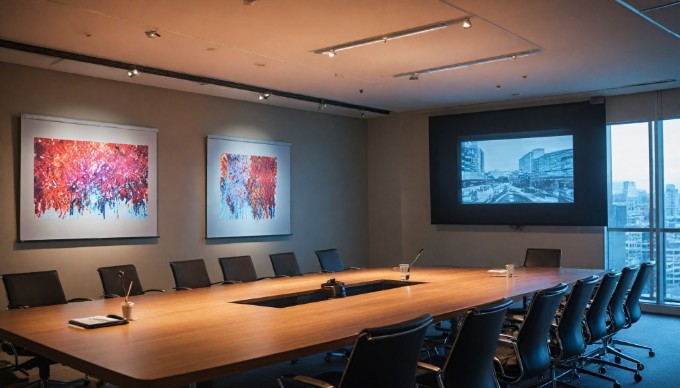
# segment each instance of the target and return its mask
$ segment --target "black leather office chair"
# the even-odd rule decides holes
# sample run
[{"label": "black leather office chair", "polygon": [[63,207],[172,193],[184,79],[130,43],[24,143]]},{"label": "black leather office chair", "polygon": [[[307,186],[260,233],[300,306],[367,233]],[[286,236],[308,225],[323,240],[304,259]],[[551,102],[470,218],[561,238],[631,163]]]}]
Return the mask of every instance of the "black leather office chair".
[{"label": "black leather office chair", "polygon": [[347,268],[344,264],[338,249],[332,248],[331,249],[315,250],[315,253],[319,261],[322,272],[339,272],[343,271],[347,269],[360,269],[357,267],[351,267]]},{"label": "black leather office chair", "polygon": [[175,290],[189,290],[197,288],[203,288],[218,284],[222,284],[235,283],[232,281],[227,281],[211,282],[205,263],[203,259],[195,259],[191,260],[173,261],[170,263],[175,283]]},{"label": "black leather office chair", "polygon": [[294,252],[286,252],[284,253],[277,253],[269,255],[275,275],[278,276],[297,276],[302,275],[296,256]]},{"label": "black leather office chair", "polygon": [[[562,257],[561,249],[547,248],[527,248],[525,252],[525,257],[523,267],[561,267],[561,255]],[[521,310],[517,308],[513,308],[509,311],[514,314],[526,314],[530,300],[525,296],[522,301],[522,306]]]},{"label": "black leather office chair", "polygon": [[[587,278],[576,281],[562,308],[557,314],[556,325],[552,326],[550,341],[550,348],[552,359],[552,369],[551,378],[554,384],[560,378],[567,375],[576,376],[575,370],[579,366],[577,362],[586,350],[583,321],[586,309],[591,299],[595,287],[599,280],[598,276],[594,275]],[[557,368],[566,370],[558,376],[556,372]],[[581,370],[588,374],[593,374],[588,370]]]},{"label": "black leather office chair", "polygon": [[550,373],[551,365],[551,359],[548,344],[549,331],[561,301],[568,288],[566,284],[561,283],[553,287],[538,291],[534,294],[526,316],[522,321],[516,334],[500,334],[494,365],[499,381],[506,384],[513,384],[530,380],[542,380]]},{"label": "black leather office chair", "polygon": [[368,328],[361,331],[355,343],[344,372],[327,372],[314,378],[300,375],[287,375],[279,377],[279,384],[283,387],[291,386],[296,387],[329,387],[329,383],[336,387],[372,387],[411,388],[415,387],[415,378],[416,366],[421,352],[421,348],[426,330],[432,322],[432,318],[428,313],[417,318],[396,324],[375,328]]},{"label": "black leather office chair", "polygon": [[128,287],[132,284],[129,296],[141,295],[147,292],[165,292],[161,289],[144,289],[142,285],[135,266],[131,264],[129,264],[97,268],[99,274],[103,290],[103,298],[111,298],[125,296]]},{"label": "black leather office chair", "polygon": [[[92,301],[88,298],[76,298],[67,300],[60,280],[56,270],[35,272],[7,274],[1,275],[7,297],[9,309],[30,308],[63,304],[74,302]],[[41,386],[52,385],[72,385],[78,383],[85,385],[90,384],[87,376],[68,382],[50,380],[50,365],[55,363],[50,360],[35,354],[29,350],[14,345],[6,340],[2,340],[2,350],[14,357],[14,369],[23,371],[38,367]],[[21,362],[19,357],[31,357],[27,360]]]},{"label": "black leather office chair", "polygon": [[[634,323],[638,322],[642,315],[640,304],[640,298],[644,288],[647,284],[649,282],[652,270],[655,265],[655,262],[646,262],[641,264],[635,281],[629,292],[624,306],[627,322],[624,328],[630,328]],[[613,346],[620,345],[649,350],[647,354],[651,357],[655,357],[655,353],[651,347],[618,339],[615,337],[611,340]]]},{"label": "black leather office chair", "polygon": [[269,277],[258,277],[254,266],[252,260],[251,256],[246,255],[242,256],[224,257],[218,259],[222,272],[224,280],[234,282],[248,282],[260,280],[268,278]]},{"label": "black leather office chair", "polygon": [[[608,354],[608,338],[610,335],[610,318],[608,309],[613,296],[619,282],[622,277],[622,272],[611,272],[604,275],[596,290],[589,306],[585,314],[585,335],[587,346],[596,346],[595,350],[589,352],[585,355],[580,357],[578,361],[584,365],[589,364],[594,364],[599,365],[598,371],[601,373],[588,373],[594,376],[611,382],[616,387],[620,387],[620,383],[615,379],[609,376],[603,375],[606,371],[606,365],[629,370],[636,373],[636,376],[641,376],[633,369],[622,366],[606,359]],[[587,369],[578,367],[578,371],[586,373]]]},{"label": "black leather office chair", "polygon": [[[428,364],[422,362],[418,363],[419,369],[417,380],[418,386],[446,388],[461,387],[467,387],[490,388],[499,386],[494,369],[494,357],[499,336],[508,308],[512,303],[512,299],[503,299],[488,304],[476,307],[467,311],[463,318],[450,352],[443,363],[435,362],[438,366]],[[420,373],[424,370],[430,373]]]}]

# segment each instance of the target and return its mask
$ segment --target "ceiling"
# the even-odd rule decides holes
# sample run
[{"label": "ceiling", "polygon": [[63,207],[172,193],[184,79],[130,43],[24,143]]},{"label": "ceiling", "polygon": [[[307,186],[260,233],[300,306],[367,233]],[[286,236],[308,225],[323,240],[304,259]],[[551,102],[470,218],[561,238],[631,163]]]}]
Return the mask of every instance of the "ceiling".
[{"label": "ceiling", "polygon": [[[446,108],[572,96],[584,98],[680,87],[680,2],[664,0],[597,0],[591,1],[551,0],[199,0],[1,0],[0,5],[0,61],[134,83],[257,102],[259,91],[271,91],[271,96],[259,103],[352,116],[378,117],[387,112],[434,111]],[[312,51],[446,21],[456,21],[446,28],[345,50],[332,58]],[[471,65],[427,74],[421,70],[460,64]],[[132,79],[122,67],[140,67],[140,74]],[[537,54],[500,60],[529,50]],[[462,18],[470,18],[471,28],[461,26]],[[161,37],[147,38],[146,31],[156,31]],[[93,58],[95,63],[82,62],[81,58]],[[109,67],[105,60],[113,60],[117,66]],[[167,74],[187,76],[179,80]]]}]

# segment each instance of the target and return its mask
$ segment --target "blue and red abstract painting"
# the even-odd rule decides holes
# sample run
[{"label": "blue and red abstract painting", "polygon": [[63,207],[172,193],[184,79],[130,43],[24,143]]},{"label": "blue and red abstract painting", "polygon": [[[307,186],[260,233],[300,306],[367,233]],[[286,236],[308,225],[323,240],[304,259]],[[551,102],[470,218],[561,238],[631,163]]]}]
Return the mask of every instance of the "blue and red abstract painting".
[{"label": "blue and red abstract painting", "polygon": [[244,219],[263,220],[276,218],[277,161],[277,157],[223,153],[220,157],[220,190],[221,194],[220,207],[220,219]]},{"label": "blue and red abstract painting", "polygon": [[49,218],[76,219],[82,217],[98,219],[105,219],[109,216],[128,219],[143,219],[148,217],[149,185],[149,147],[145,145],[136,145],[44,138],[35,137],[34,142],[34,218]]}]

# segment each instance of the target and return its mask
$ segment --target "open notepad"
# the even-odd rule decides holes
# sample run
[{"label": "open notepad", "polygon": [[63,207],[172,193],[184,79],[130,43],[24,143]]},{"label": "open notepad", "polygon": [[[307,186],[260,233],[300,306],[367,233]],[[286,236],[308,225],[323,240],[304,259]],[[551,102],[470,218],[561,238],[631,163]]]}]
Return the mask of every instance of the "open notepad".
[{"label": "open notepad", "polygon": [[127,320],[109,316],[91,316],[93,317],[78,318],[69,320],[69,325],[74,326],[80,328],[91,329],[110,326],[122,325],[130,323]]}]

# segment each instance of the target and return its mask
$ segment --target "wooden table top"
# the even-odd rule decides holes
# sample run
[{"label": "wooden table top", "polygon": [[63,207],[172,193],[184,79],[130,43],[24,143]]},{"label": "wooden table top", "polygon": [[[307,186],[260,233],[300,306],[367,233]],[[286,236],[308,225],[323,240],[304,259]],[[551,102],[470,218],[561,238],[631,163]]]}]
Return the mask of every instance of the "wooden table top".
[{"label": "wooden table top", "polygon": [[390,269],[362,269],[330,274],[309,274],[299,277],[269,279],[256,282],[138,296],[132,298],[136,320],[127,325],[87,330],[71,328],[67,323],[69,319],[98,315],[121,314],[121,298],[18,310],[0,311],[0,337],[55,361],[72,367],[99,379],[124,387],[159,387],[178,386],[211,379],[313,354],[351,344],[362,329],[394,323],[428,313],[437,321],[453,317],[473,306],[505,297],[516,297],[563,282],[569,284],[593,274],[601,274],[603,270],[559,268],[518,268],[514,278],[493,277],[485,269],[463,268],[434,268],[414,267],[409,281],[425,283],[377,292],[283,308],[264,307],[230,302],[319,289],[331,276],[348,285],[375,280],[399,280],[399,270]]}]

